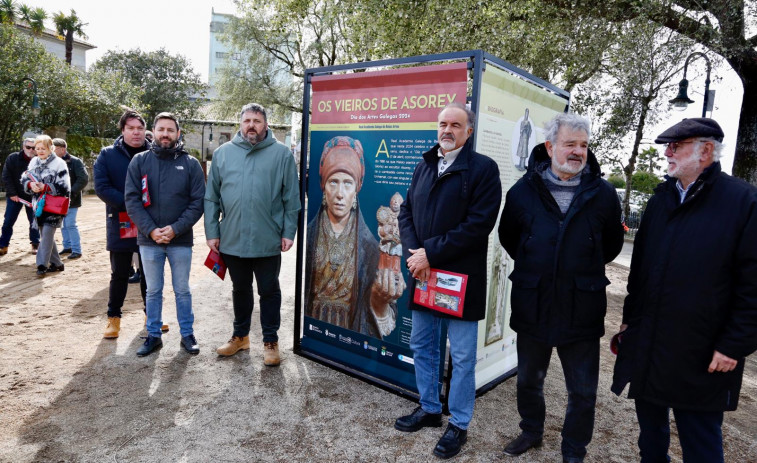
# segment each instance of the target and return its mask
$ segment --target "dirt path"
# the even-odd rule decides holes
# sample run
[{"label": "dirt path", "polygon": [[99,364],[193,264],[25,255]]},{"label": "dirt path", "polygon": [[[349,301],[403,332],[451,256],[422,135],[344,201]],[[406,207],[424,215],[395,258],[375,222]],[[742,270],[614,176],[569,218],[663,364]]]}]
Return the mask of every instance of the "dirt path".
[{"label": "dirt path", "polygon": [[[406,435],[391,428],[395,418],[416,406],[411,402],[292,354],[295,252],[285,253],[282,268],[283,298],[281,340],[284,360],[280,368],[263,368],[259,321],[253,318],[253,342],[251,352],[220,360],[213,350],[231,334],[231,281],[222,282],[202,266],[206,252],[202,227],[195,227],[195,249],[191,282],[196,316],[195,331],[202,350],[195,358],[181,352],[171,285],[165,290],[164,319],[172,329],[163,337],[165,346],[158,354],[140,359],[134,354],[144,334],[142,306],[137,287],[132,285],[126,302],[121,337],[112,341],[101,339],[106,320],[109,262],[105,249],[104,206],[96,197],[88,196],[78,216],[85,257],[67,264],[65,272],[39,279],[25,238],[26,220],[19,218],[9,253],[0,260],[0,462],[39,461],[178,461],[411,462],[438,461],[430,453],[442,431],[433,428]],[[548,414],[544,447],[519,458],[502,457],[503,444],[518,433],[514,380],[510,380],[478,399],[467,446],[456,462],[559,462],[560,432],[566,397],[559,361],[555,355],[547,378]],[[632,402],[608,392],[614,360],[603,338],[599,397],[594,438],[588,450],[587,462],[624,462],[638,460],[636,446],[637,430]],[[739,412],[726,414],[724,429],[727,462],[757,462],[757,362],[753,356],[748,362]],[[618,327],[627,270],[610,266],[608,333]],[[681,459],[675,438],[671,451],[675,462]]]}]

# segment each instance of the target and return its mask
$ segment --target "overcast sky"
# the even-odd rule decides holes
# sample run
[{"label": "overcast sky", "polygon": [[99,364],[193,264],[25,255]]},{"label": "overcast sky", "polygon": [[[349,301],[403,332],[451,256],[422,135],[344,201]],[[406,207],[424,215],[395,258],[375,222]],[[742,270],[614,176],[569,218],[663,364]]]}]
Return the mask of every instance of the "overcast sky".
[{"label": "overcast sky", "polygon": [[[84,29],[88,37],[87,41],[98,48],[87,52],[87,64],[91,65],[108,50],[126,51],[136,47],[149,52],[163,47],[173,54],[182,54],[191,61],[195,70],[207,82],[209,46],[209,27],[212,7],[217,12],[233,14],[237,10],[232,0],[132,0],[128,2],[108,2],[100,0],[19,0],[31,6],[41,6],[51,15],[58,11],[69,12],[72,7],[87,25]],[[716,90],[715,107],[712,117],[718,121],[726,133],[724,156],[722,160],[724,170],[731,172],[741,102],[743,93],[740,80],[726,63],[721,69],[714,70],[711,88]],[[697,102],[682,113],[671,112],[669,118],[648,133],[646,141],[651,142],[656,134],[685,117],[701,117],[702,97],[704,86],[703,73],[696,77],[691,71],[704,70],[703,60],[697,59],[690,67],[689,97]],[[46,26],[52,29],[52,20],[47,20]],[[670,100],[675,94],[661,96]]]}]

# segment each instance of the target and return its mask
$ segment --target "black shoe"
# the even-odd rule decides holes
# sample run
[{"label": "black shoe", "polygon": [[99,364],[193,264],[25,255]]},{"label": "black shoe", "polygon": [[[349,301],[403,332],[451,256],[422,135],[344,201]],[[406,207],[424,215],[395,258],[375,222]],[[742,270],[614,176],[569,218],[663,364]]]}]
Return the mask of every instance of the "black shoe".
[{"label": "black shoe", "polygon": [[200,350],[198,344],[194,335],[189,335],[181,338],[181,345],[187,353],[194,355],[199,354]]},{"label": "black shoe", "polygon": [[541,446],[542,442],[542,437],[535,437],[527,435],[522,432],[519,436],[506,445],[504,449],[504,454],[511,456],[517,456],[522,454],[532,448],[537,448]]},{"label": "black shoe", "polygon": [[57,266],[56,265],[51,263],[47,270],[48,273],[53,272],[59,271],[64,271],[64,264],[61,264]]},{"label": "black shoe", "polygon": [[161,348],[163,344],[161,338],[148,335],[145,339],[144,344],[138,350],[136,355],[141,357],[148,355],[154,351]]},{"label": "black shoe", "polygon": [[59,255],[67,254],[72,253],[72,249],[70,248],[65,248],[59,252]]},{"label": "black shoe", "polygon": [[419,406],[409,415],[403,416],[397,419],[394,426],[397,430],[405,432],[415,432],[424,427],[442,427],[442,420],[441,413],[435,414],[426,412]]},{"label": "black shoe", "polygon": [[74,252],[67,258],[70,260],[72,260],[77,259],[82,257],[82,255],[83,254]]},{"label": "black shoe", "polygon": [[563,463],[583,463],[584,459],[583,458],[575,457],[569,457],[563,456]]},{"label": "black shoe", "polygon": [[136,270],[134,274],[130,276],[129,280],[128,278],[128,283],[139,283],[140,281],[140,270]]},{"label": "black shoe", "polygon": [[433,453],[438,457],[444,459],[450,458],[458,454],[463,446],[467,441],[467,431],[460,428],[451,423],[449,423],[443,435],[437,443]]},{"label": "black shoe", "polygon": [[36,274],[38,275],[36,276],[44,276],[47,272],[47,267],[46,267],[43,265],[38,265]]}]

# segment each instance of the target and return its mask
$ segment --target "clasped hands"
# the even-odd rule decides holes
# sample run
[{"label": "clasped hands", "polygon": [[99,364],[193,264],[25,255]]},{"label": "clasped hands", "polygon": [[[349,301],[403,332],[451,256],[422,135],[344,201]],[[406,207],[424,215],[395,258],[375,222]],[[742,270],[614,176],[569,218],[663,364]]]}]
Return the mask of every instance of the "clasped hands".
[{"label": "clasped hands", "polygon": [[150,232],[150,238],[154,240],[158,244],[168,244],[176,236],[174,231],[170,225],[161,228],[157,228]]},{"label": "clasped hands", "polygon": [[423,282],[428,281],[430,274],[430,265],[427,258],[426,253],[424,248],[420,248],[418,249],[408,249],[411,255],[407,260],[407,267],[413,277]]}]

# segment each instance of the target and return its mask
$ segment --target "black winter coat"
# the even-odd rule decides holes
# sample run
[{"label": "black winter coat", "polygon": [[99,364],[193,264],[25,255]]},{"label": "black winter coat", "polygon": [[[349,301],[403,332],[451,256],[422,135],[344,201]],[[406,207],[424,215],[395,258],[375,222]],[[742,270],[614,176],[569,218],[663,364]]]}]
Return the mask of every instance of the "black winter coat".
[{"label": "black winter coat", "polygon": [[66,162],[69,172],[71,187],[70,208],[77,208],[82,206],[82,192],[90,180],[86,167],[81,159],[80,159],[67,153],[62,159]]},{"label": "black winter coat", "polygon": [[[137,241],[140,246],[147,245],[158,246],[149,235],[155,229],[170,225],[176,235],[167,246],[193,246],[193,226],[202,216],[204,208],[205,182],[204,174],[199,162],[183,149],[183,142],[174,148],[165,150],[154,145],[151,150],[135,155],[129,165],[125,186],[125,200],[127,212],[139,230]],[[142,200],[142,182],[145,175],[150,199],[150,206],[144,206]]]},{"label": "black winter coat", "polygon": [[587,157],[587,167],[581,177],[581,182],[566,213],[562,214],[558,205],[544,183],[541,174],[551,163],[544,143],[532,149],[528,172],[508,191],[498,231],[501,244],[515,262],[514,270],[509,277],[512,282],[510,326],[520,335],[526,335],[540,342],[553,346],[601,337],[604,333],[604,318],[607,307],[605,265],[618,255],[623,245],[623,231],[620,204],[615,189],[601,177],[599,166],[593,153],[589,151]]},{"label": "black winter coat", "polygon": [[[658,186],[648,204],[635,241],[622,322],[630,325],[623,335],[616,363],[612,390],[619,395],[630,380],[629,397],[686,410],[723,411],[736,409],[740,390],[745,357],[757,350],[757,188],[720,171],[720,163],[715,163],[700,175],[682,204],[673,178]],[[715,350],[738,361],[736,369],[727,373],[707,371]]]},{"label": "black winter coat", "polygon": [[[118,252],[138,252],[137,238],[120,239],[120,231],[119,212],[126,212],[124,197],[124,189],[128,166],[132,158],[124,146],[123,136],[119,136],[113,145],[103,148],[97,158],[93,167],[95,186],[95,191],[99,198],[106,203],[106,216],[107,250]],[[145,152],[151,147],[146,140],[143,147]]]},{"label": "black winter coat", "polygon": [[31,158],[27,158],[23,152],[14,152],[7,157],[2,172],[2,179],[4,184],[7,197],[17,196],[27,201],[31,201],[31,195],[27,194],[21,184],[21,176],[27,169]]},{"label": "black winter coat", "polygon": [[[409,249],[424,248],[431,267],[468,275],[463,314],[463,320],[474,321],[483,319],[486,311],[486,290],[488,238],[494,227],[501,201],[502,191],[498,166],[491,158],[475,152],[469,139],[451,166],[439,178],[438,173],[438,144],[423,155],[423,160],[416,166],[411,183],[399,214],[400,236],[405,260],[410,257]],[[430,310],[412,302],[416,281],[411,277],[408,286],[410,310]],[[439,312],[432,312],[441,317],[455,318]]]}]

